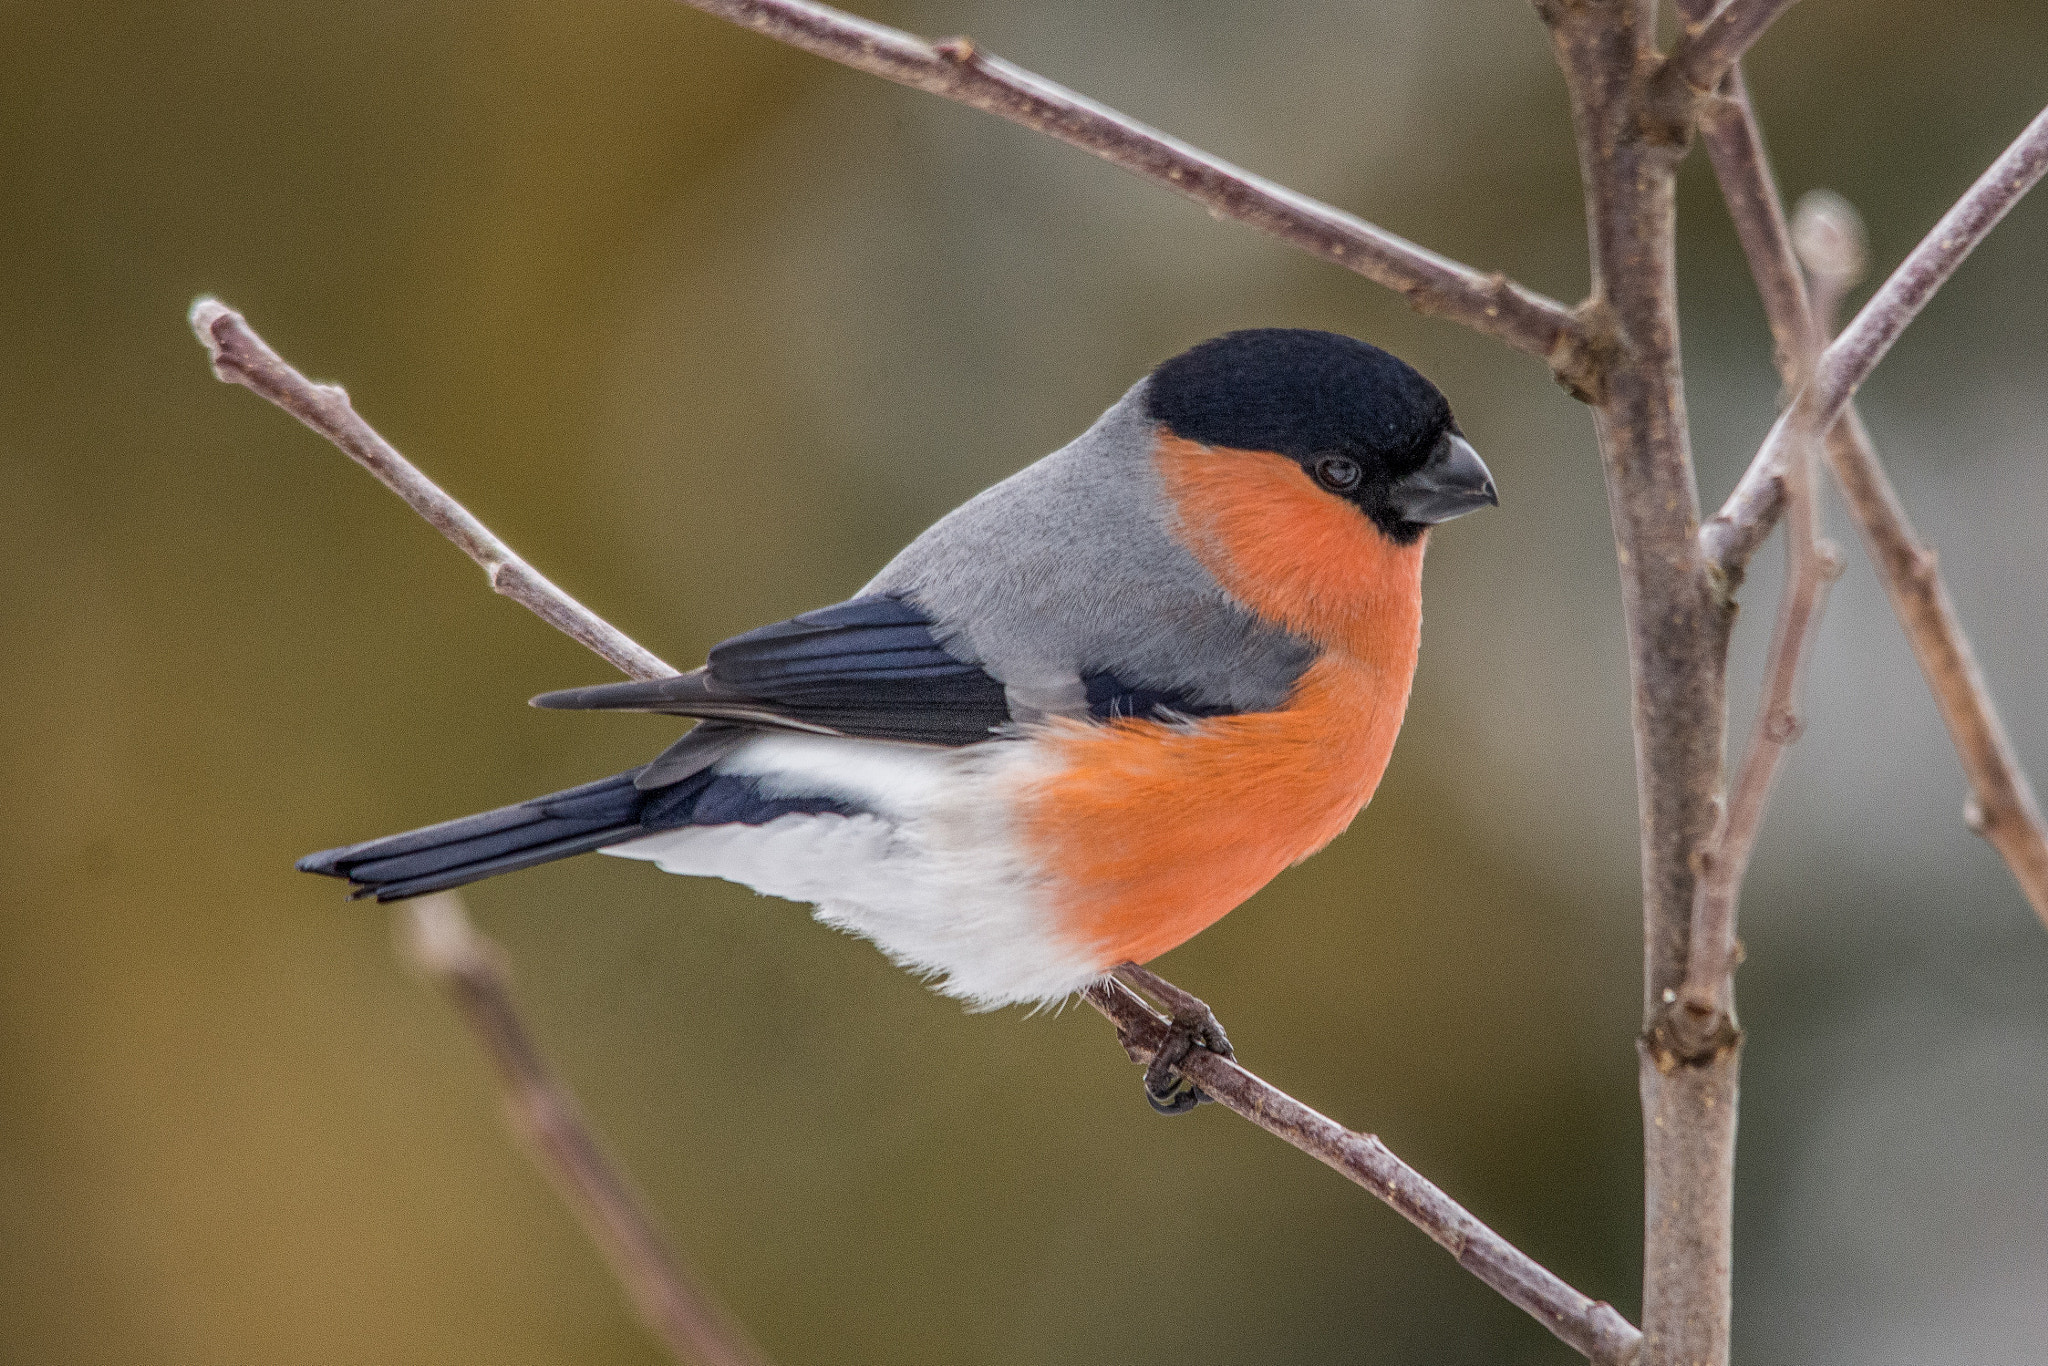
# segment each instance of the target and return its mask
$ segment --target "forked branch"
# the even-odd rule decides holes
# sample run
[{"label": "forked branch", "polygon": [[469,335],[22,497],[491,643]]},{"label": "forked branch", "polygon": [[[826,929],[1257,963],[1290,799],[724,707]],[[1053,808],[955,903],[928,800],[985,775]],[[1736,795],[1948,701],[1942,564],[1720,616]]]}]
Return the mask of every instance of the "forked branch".
[{"label": "forked branch", "polygon": [[1796,0],[1730,0],[1701,22],[1690,23],[1657,77],[1674,93],[1688,91],[1697,96],[1709,94],[1764,32]]},{"label": "forked branch", "polygon": [[[1735,928],[1739,898],[1772,789],[1787,752],[1802,727],[1796,704],[1804,663],[1832,582],[1842,570],[1839,555],[1823,537],[1815,477],[1816,432],[1795,432],[1784,478],[1787,571],[1767,659],[1764,686],[1750,737],[1724,803],[1723,814],[1701,855],[1684,979],[1653,1039],[1685,1061],[1706,1059],[1736,1035],[1732,974],[1741,954]],[[1808,372],[1816,357],[1818,336],[1863,268],[1859,226],[1850,218],[1817,205],[1802,211],[1802,253],[1818,305],[1794,378]]]},{"label": "forked branch", "polygon": [[807,0],[682,0],[695,8],[843,65],[974,107],[1068,143],[1199,203],[1217,217],[1242,222],[1397,291],[1419,312],[1447,317],[1546,361],[1566,387],[1583,398],[1598,392],[1598,353],[1571,309],[1495,274],[1480,273],[1355,216],[1263,179],[982,50],[964,36],[935,43]]},{"label": "forked branch", "polygon": [[[1581,1295],[1464,1211],[1370,1136],[1352,1134],[1235,1064],[1198,1049],[1182,1066],[1189,1076],[1242,1117],[1335,1167],[1429,1233],[1474,1274],[1600,1366],[1626,1366],[1635,1359],[1641,1336],[1610,1306]],[[413,469],[350,409],[347,423],[307,421],[301,414],[335,403],[340,390],[312,384],[275,354],[239,316],[213,300],[202,300],[193,309],[194,328],[217,356],[222,335],[234,338],[241,354],[267,356],[263,385],[248,385],[356,457],[356,450],[329,431],[345,431],[357,445],[371,443],[408,470]],[[1149,1059],[1163,1038],[1164,1024],[1131,994],[1112,983],[1089,997],[1116,1025],[1128,1052]],[[545,620],[623,668],[619,661],[590,642],[620,635],[601,618],[565,595],[544,600],[550,612],[526,597],[517,599]],[[417,501],[373,466],[383,480],[453,540],[459,531],[483,537],[507,558],[525,564],[446,493],[431,486],[433,497]],[[655,677],[676,672],[650,654]],[[223,380],[247,383],[238,373],[221,373]],[[508,996],[492,1000],[510,1012]]]},{"label": "forked branch", "polygon": [[[1931,550],[1921,542],[1851,401],[1826,436],[1825,455],[1957,749],[1972,793],[1966,815],[2006,863],[2039,918],[2048,926],[2048,825],[1997,711]],[[1738,68],[1701,113],[1700,131],[1759,288],[1777,345],[1781,371],[1792,391],[1800,389],[1796,359],[1800,338],[1817,329],[1763,141]],[[1779,513],[1774,499],[1757,510],[1765,524]],[[1687,0],[1690,13],[1712,0]],[[1783,486],[1773,479],[1764,490],[1775,495]]]},{"label": "forked branch", "polygon": [[1823,353],[1794,406],[1780,417],[1725,505],[1701,530],[1702,549],[1724,576],[1736,576],[1769,531],[1783,502],[1778,482],[1794,428],[1826,431],[1900,334],[1980,241],[2048,170],[2048,110],[2038,116],[1920,242]]}]

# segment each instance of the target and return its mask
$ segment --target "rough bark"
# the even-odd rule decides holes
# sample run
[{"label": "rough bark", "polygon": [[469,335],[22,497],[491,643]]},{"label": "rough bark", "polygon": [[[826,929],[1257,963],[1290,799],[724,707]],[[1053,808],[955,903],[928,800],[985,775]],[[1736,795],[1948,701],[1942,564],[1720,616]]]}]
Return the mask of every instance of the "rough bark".
[{"label": "rough bark", "polygon": [[1592,294],[1582,313],[1607,331],[1612,355],[1594,413],[1616,541],[1628,644],[1641,829],[1645,987],[1639,1073],[1645,1144],[1644,1362],[1649,1366],[1720,1366],[1728,1351],[1734,1138],[1740,1038],[1732,1025],[1704,1061],[1681,1060],[1662,1040],[1666,1013],[1683,981],[1699,851],[1716,825],[1724,743],[1726,646],[1733,613],[1711,588],[1698,542],[1698,501],[1688,439],[1677,326],[1674,179],[1687,131],[1655,118],[1646,95],[1660,68],[1652,0],[1544,0],[1538,8],[1550,25],[1577,127],[1592,260]]}]

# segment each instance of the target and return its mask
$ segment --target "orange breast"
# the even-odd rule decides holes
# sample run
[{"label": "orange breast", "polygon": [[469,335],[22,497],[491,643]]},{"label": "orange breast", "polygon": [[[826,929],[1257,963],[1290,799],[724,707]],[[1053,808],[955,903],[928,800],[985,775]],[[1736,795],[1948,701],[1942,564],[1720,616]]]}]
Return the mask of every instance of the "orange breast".
[{"label": "orange breast", "polygon": [[1182,541],[1239,601],[1324,647],[1281,710],[1171,724],[1136,719],[1097,725],[1058,719],[1043,732],[1055,769],[1021,796],[1019,834],[1049,878],[1063,936],[1088,947],[1104,967],[1127,959],[1143,962],[1185,941],[1341,832],[1372,795],[1384,771],[1405,711],[1419,646],[1421,543],[1396,547],[1353,507],[1317,489],[1294,462],[1267,453],[1216,450],[1167,437],[1155,454]]}]

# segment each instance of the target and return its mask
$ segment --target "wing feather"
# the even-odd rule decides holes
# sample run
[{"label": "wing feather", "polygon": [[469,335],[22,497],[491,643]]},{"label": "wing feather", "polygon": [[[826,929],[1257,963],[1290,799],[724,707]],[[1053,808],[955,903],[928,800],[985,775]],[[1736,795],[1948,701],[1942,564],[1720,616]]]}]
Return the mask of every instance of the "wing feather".
[{"label": "wing feather", "polygon": [[916,606],[896,598],[873,596],[855,599],[744,633],[713,647],[707,666],[672,678],[571,689],[535,697],[534,705],[550,708],[646,711],[816,733],[953,745],[979,742],[1011,719],[1003,685],[975,664],[958,658],[937,641],[931,622]]}]

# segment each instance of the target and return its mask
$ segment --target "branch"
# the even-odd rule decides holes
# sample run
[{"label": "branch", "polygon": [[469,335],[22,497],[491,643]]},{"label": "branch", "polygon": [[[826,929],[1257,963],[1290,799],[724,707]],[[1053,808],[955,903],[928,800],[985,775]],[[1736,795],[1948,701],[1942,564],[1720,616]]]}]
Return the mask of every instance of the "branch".
[{"label": "branch", "polygon": [[1688,22],[1684,32],[1655,78],[1665,95],[1680,94],[1695,101],[1713,91],[1749,48],[1795,0],[1731,0],[1701,22]]},{"label": "branch", "polygon": [[[1641,1336],[1611,1307],[1581,1295],[1500,1238],[1387,1151],[1375,1138],[1352,1134],[1230,1062],[1196,1049],[1181,1069],[1243,1117],[1336,1167],[1431,1234],[1475,1274],[1601,1366],[1626,1366],[1634,1360]],[[503,990],[502,971],[488,953],[461,949],[475,944],[454,898],[425,897],[414,903],[421,928],[415,940],[432,952],[434,964],[466,964],[462,971],[436,967],[461,988],[466,1014],[473,996],[492,1006],[492,1030],[485,1035],[507,1076],[546,1076]],[[1123,988],[1111,982],[1088,993],[1092,1002],[1116,1023],[1126,1050],[1147,1060],[1156,1051],[1166,1026]],[[385,482],[452,539],[462,533],[480,536],[513,561],[512,552],[448,495],[428,484],[434,497],[417,501],[388,477]],[[338,389],[312,387],[272,352],[237,315],[208,299],[193,308],[211,308],[221,320],[230,319],[243,349],[267,358],[269,366],[320,396],[341,394]],[[617,633],[599,617],[574,603],[576,631],[536,608],[537,615],[599,652],[591,637]],[[531,1069],[509,1067],[497,1051],[500,1036],[518,1041],[517,1055],[531,1059]],[[564,1194],[585,1218],[584,1174],[578,1174]],[[638,1268],[614,1260],[614,1268],[639,1298]],[[355,450],[334,435],[343,425],[307,423],[355,456]],[[586,1130],[576,1129],[589,1161],[603,1162]],[[201,340],[210,340],[226,324],[211,314]],[[573,1127],[580,1125],[564,1092],[559,1111]],[[297,407],[253,383],[249,386],[297,414]],[[381,445],[340,399],[339,404],[355,427]],[[652,656],[653,677],[676,672]]]},{"label": "branch", "polygon": [[[1676,1059],[1698,1062],[1737,1037],[1732,977],[1742,955],[1735,931],[1739,898],[1770,794],[1786,752],[1801,730],[1796,698],[1802,668],[1831,584],[1841,573],[1840,555],[1823,539],[1814,472],[1816,432],[1798,431],[1785,476],[1787,573],[1769,650],[1764,687],[1750,739],[1713,837],[1702,849],[1683,983],[1664,1002],[1669,1008],[1652,1033],[1655,1046],[1671,1049]],[[1813,343],[1863,269],[1860,224],[1840,200],[1811,197],[1801,205],[1800,227],[1793,237],[1813,281],[1814,324],[1795,364],[1795,375],[1809,374],[1818,350]]]},{"label": "branch", "polygon": [[803,50],[894,82],[954,100],[1066,142],[1203,205],[1216,217],[1240,221],[1399,292],[1416,311],[1452,319],[1548,362],[1564,386],[1582,397],[1599,392],[1598,357],[1573,310],[1495,274],[1483,274],[1349,214],[1251,174],[986,52],[964,36],[935,43],[807,0],[682,0],[695,8]]},{"label": "branch", "polygon": [[1735,578],[1770,528],[1781,505],[1782,492],[1773,487],[1780,480],[1790,433],[1795,425],[1823,432],[1831,427],[1856,390],[1908,324],[1990,230],[2048,170],[2048,110],[2038,116],[1903,261],[1820,358],[1813,377],[1794,405],[1804,411],[1783,413],[1725,505],[1700,531],[1702,546],[1708,558],[1726,577]]},{"label": "branch", "polygon": [[1594,411],[1615,536],[1628,647],[1642,854],[1645,1037],[1639,1040],[1639,1088],[1643,1113],[1645,1225],[1642,1324],[1645,1366],[1726,1366],[1731,1318],[1732,1217],[1739,1037],[1692,1066],[1669,1066],[1650,1039],[1666,993],[1682,983],[1698,871],[1693,856],[1714,831],[1722,772],[1727,641],[1733,613],[1711,590],[1698,544],[1698,493],[1688,438],[1678,340],[1675,243],[1675,174],[1686,140],[1660,121],[1646,98],[1658,60],[1653,41],[1657,6],[1647,0],[1537,0],[1550,31],[1572,106],[1592,253],[1594,305],[1585,312],[1611,325],[1617,353]]},{"label": "branch", "polygon": [[[1390,1151],[1377,1137],[1353,1132],[1288,1096],[1232,1061],[1198,1047],[1178,1069],[1228,1109],[1328,1165],[1380,1199],[1452,1254],[1460,1265],[1543,1324],[1562,1341],[1593,1362],[1617,1366],[1637,1360],[1642,1336],[1612,1306],[1585,1297],[1490,1229]],[[1084,992],[1086,999],[1116,1026],[1119,1039],[1135,1063],[1148,1063],[1167,1038],[1168,1024],[1119,981],[1110,978]]]},{"label": "branch", "polygon": [[2044,926],[2048,926],[2048,824],[2003,723],[1939,570],[1935,552],[1920,541],[1855,409],[1851,407],[1828,437],[1827,457],[1946,725],[1972,791],[1964,818],[2001,856]]},{"label": "branch", "polygon": [[401,954],[444,988],[496,1068],[510,1125],[534,1161],[576,1215],[626,1290],[644,1325],[678,1360],[712,1366],[768,1366],[768,1358],[667,1245],[650,1214],[602,1149],[575,1100],[551,1070],[512,1000],[501,950],[474,932],[458,895],[443,892],[405,903],[397,919]]},{"label": "branch", "polygon": [[[1790,392],[1798,391],[1802,352],[1820,348],[1827,339],[1815,334],[1805,282],[1791,240],[1786,216],[1758,124],[1751,109],[1742,69],[1732,68],[1717,95],[1704,103],[1698,117],[1699,130],[1760,294],[1774,338],[1777,367]],[[1710,7],[1714,0],[1689,0],[1690,8]]]},{"label": "branch", "polygon": [[192,304],[188,322],[208,350],[216,378],[245,386],[285,410],[356,460],[484,569],[493,590],[516,601],[635,679],[667,677],[677,672],[545,578],[387,442],[355,413],[342,387],[313,383],[277,355],[246,323],[240,314],[205,295]]},{"label": "branch", "polygon": [[[1827,434],[1825,455],[1953,740],[1973,795],[1965,815],[2005,861],[2039,918],[2048,926],[2048,825],[2002,723],[1932,554],[1920,541],[1852,402]],[[1701,115],[1700,130],[1767,310],[1787,384],[1797,389],[1796,356],[1800,338],[1816,327],[1760,133],[1738,70]],[[1776,517],[1775,507],[1764,508],[1763,518]]]}]

